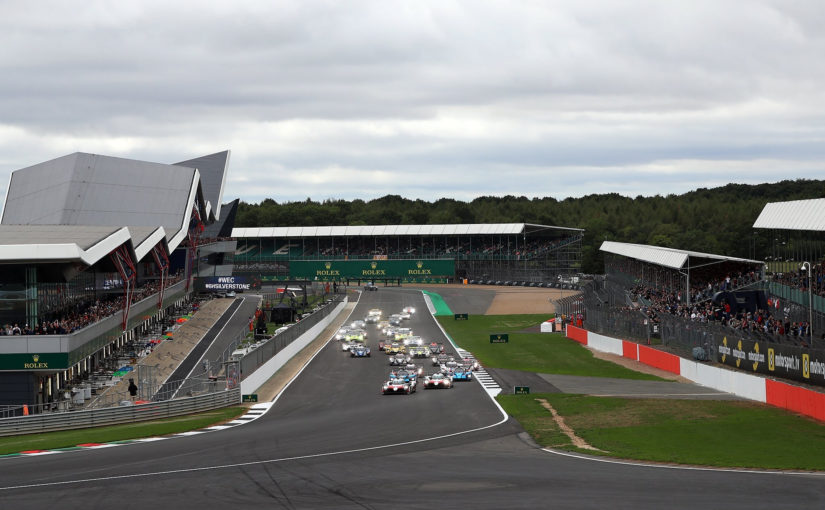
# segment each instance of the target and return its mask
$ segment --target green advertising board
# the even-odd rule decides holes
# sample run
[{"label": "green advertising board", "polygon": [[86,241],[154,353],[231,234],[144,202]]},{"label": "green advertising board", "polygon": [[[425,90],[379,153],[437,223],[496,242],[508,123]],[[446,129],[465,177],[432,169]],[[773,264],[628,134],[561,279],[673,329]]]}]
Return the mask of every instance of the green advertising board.
[{"label": "green advertising board", "polygon": [[242,402],[245,403],[253,403],[258,402],[258,395],[256,394],[246,394],[242,395]]},{"label": "green advertising board", "polygon": [[523,395],[530,394],[530,388],[526,386],[515,386],[514,389],[514,394],[517,395]]},{"label": "green advertising board", "polygon": [[21,353],[15,353],[13,354],[0,354],[0,370],[13,370],[18,371],[41,370],[45,371],[64,370],[68,368],[68,353],[45,353],[41,354]]},{"label": "green advertising board", "polygon": [[490,343],[509,343],[509,334],[490,334]]},{"label": "green advertising board", "polygon": [[293,260],[289,262],[290,279],[304,279],[316,281],[335,281],[349,279],[358,279],[362,280],[395,278],[400,279],[402,283],[438,283],[445,282],[447,278],[453,278],[455,274],[455,260],[434,259],[413,259],[409,260],[355,260],[301,261]]},{"label": "green advertising board", "polygon": [[468,314],[466,313],[455,313],[454,316],[454,320],[468,320],[469,318]]}]

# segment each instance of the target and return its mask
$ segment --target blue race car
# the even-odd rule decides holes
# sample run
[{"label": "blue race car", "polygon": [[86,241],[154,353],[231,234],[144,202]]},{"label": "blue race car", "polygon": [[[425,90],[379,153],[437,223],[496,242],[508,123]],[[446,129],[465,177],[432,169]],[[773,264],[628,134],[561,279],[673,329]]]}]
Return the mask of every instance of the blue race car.
[{"label": "blue race car", "polygon": [[468,381],[472,380],[472,371],[467,370],[463,367],[458,366],[453,370],[452,375],[453,381]]},{"label": "blue race car", "polygon": [[394,370],[390,372],[390,379],[398,379],[408,383],[415,383],[417,380],[417,374],[403,369],[398,370]]},{"label": "blue race car", "polygon": [[351,346],[349,350],[351,357],[371,357],[371,352],[370,348],[362,344],[356,344]]}]

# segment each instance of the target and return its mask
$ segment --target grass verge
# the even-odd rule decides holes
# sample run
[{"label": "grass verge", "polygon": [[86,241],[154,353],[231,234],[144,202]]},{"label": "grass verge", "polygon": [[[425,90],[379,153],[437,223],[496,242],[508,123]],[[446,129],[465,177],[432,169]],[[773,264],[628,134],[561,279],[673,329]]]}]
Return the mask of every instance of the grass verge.
[{"label": "grass verge", "polygon": [[577,434],[591,445],[606,452],[599,455],[650,461],[714,466],[776,469],[825,470],[825,459],[820,453],[825,450],[825,425],[818,422],[761,404],[748,402],[696,400],[631,399],[561,394],[536,394],[523,396],[499,395],[496,399],[508,413],[519,421],[528,433],[542,446],[594,454],[574,447],[557,426],[550,413],[537,402],[536,398],[546,399]]},{"label": "grass verge", "polygon": [[33,450],[45,450],[74,447],[79,444],[102,443],[165,435],[199,429],[231,420],[245,413],[249,408],[236,406],[194,414],[160,420],[93,428],[6,437],[0,437],[0,455]]},{"label": "grass verge", "polygon": [[[619,365],[595,358],[591,352],[579,344],[566,338],[560,333],[530,333],[523,330],[540,324],[548,316],[544,315],[471,315],[467,321],[457,321],[450,317],[436,317],[455,342],[472,353],[484,366],[533,372],[584,376],[663,381],[659,377],[630,370]],[[496,333],[509,333],[509,343],[490,344],[489,335]]]}]

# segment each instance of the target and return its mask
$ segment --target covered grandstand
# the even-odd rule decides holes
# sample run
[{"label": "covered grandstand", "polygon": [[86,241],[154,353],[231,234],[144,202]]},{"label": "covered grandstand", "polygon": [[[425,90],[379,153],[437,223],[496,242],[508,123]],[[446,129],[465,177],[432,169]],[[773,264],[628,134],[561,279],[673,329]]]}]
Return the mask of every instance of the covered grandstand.
[{"label": "covered grandstand", "polygon": [[105,358],[134,338],[136,331],[162,316],[166,309],[191,295],[191,279],[204,229],[221,217],[220,201],[230,152],[226,151],[172,165],[82,153],[75,153],[12,172],[0,223],[0,364],[0,405],[45,404],[55,401],[62,389],[83,379]]},{"label": "covered grandstand", "polygon": [[[811,319],[816,342],[825,340],[825,199],[811,199],[766,204],[753,225],[755,235],[767,249],[765,256],[768,274],[765,286],[769,294],[784,302],[792,319],[799,321]],[[802,267],[806,261],[810,264],[810,279],[808,275],[808,266]],[[812,307],[812,313],[808,314],[808,307]]]},{"label": "covered grandstand", "polygon": [[446,282],[458,279],[507,280],[530,282],[556,281],[560,277],[580,272],[582,229],[522,223],[492,224],[401,225],[234,228],[232,235],[238,242],[234,257],[235,274],[255,276],[263,280],[300,279],[331,281],[335,280],[397,278],[402,282]]}]

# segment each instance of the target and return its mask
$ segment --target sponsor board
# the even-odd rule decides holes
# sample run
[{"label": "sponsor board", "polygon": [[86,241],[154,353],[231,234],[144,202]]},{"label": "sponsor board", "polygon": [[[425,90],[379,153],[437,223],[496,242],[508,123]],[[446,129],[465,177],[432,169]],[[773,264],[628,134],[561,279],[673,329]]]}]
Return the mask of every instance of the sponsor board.
[{"label": "sponsor board", "polygon": [[246,277],[238,276],[225,276],[223,277],[196,277],[194,280],[195,289],[200,292],[236,291],[250,290],[252,286],[251,282]]},{"label": "sponsor board", "polygon": [[509,343],[509,334],[490,334],[489,338],[491,344],[496,343]]},{"label": "sponsor board", "polygon": [[825,352],[801,347],[754,341],[725,337],[716,345],[718,362],[746,371],[785,378],[816,385],[825,386]]},{"label": "sponsor board", "polygon": [[442,281],[455,275],[455,260],[449,260],[413,259],[411,260],[340,260],[318,261],[300,261],[294,260],[289,262],[290,277],[294,279],[306,279],[316,281],[328,281],[346,279],[369,279],[398,278],[403,282],[431,282]]},{"label": "sponsor board", "polygon": [[68,368],[68,353],[41,353],[33,354],[16,353],[12,354],[0,354],[0,370],[13,370],[18,371],[41,370],[45,371],[64,370]]},{"label": "sponsor board", "polygon": [[468,314],[466,313],[455,313],[454,316],[454,320],[468,320],[469,318]]},{"label": "sponsor board", "polygon": [[530,388],[527,386],[515,386],[514,389],[514,394],[517,395],[523,395],[530,394]]}]

